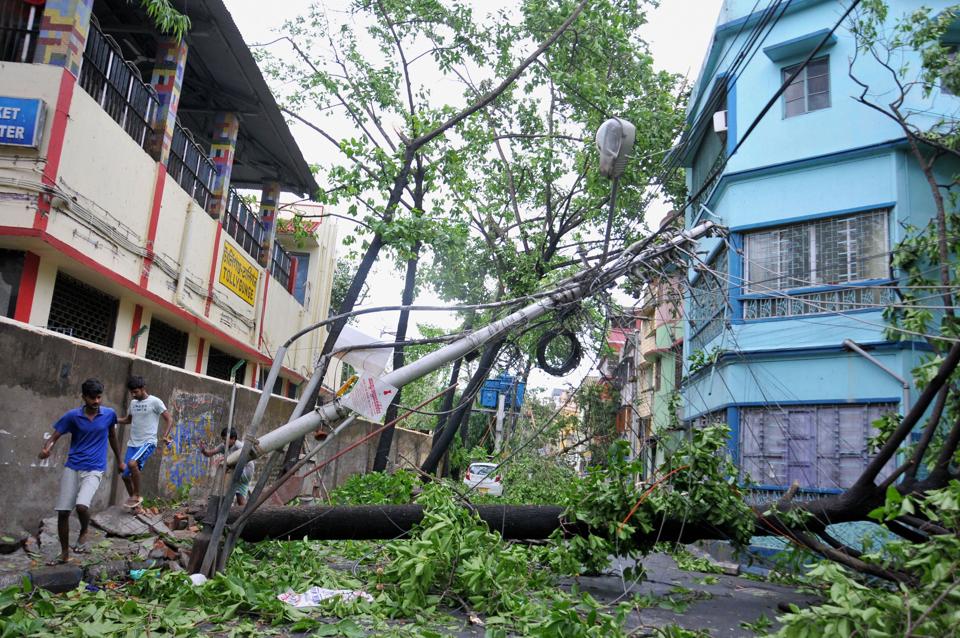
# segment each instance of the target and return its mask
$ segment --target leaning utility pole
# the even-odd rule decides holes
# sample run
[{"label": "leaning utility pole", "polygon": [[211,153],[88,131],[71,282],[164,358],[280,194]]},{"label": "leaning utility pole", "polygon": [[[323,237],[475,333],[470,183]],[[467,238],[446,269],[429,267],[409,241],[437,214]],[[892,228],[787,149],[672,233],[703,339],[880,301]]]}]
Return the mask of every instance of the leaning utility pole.
[{"label": "leaning utility pole", "polygon": [[[242,450],[230,454],[226,460],[226,467],[233,468],[234,480],[248,461],[266,455],[315,430],[323,424],[335,426],[332,432],[311,454],[315,454],[353,422],[359,412],[372,417],[382,416],[398,389],[440,368],[550,312],[578,302],[584,298],[603,292],[619,278],[627,274],[643,277],[649,272],[658,270],[668,261],[675,250],[713,232],[716,226],[711,222],[705,222],[693,228],[660,237],[661,241],[651,246],[653,237],[639,241],[626,248],[610,265],[599,265],[561,282],[554,290],[536,296],[539,300],[378,379],[362,378],[353,391],[344,397],[318,407],[253,441],[246,440]],[[222,494],[211,496],[204,532],[195,544],[194,553],[205,552],[202,563],[196,554],[192,563],[203,572],[213,573],[225,564],[226,556],[221,554],[220,542],[227,523],[233,480],[230,487]],[[270,387],[279,370],[287,343],[277,353],[265,387]],[[265,391],[256,409],[252,426],[258,425],[270,396]],[[232,529],[230,538],[236,538],[240,530]],[[229,541],[225,546],[227,554],[232,545]],[[257,507],[252,500],[250,508]]]}]

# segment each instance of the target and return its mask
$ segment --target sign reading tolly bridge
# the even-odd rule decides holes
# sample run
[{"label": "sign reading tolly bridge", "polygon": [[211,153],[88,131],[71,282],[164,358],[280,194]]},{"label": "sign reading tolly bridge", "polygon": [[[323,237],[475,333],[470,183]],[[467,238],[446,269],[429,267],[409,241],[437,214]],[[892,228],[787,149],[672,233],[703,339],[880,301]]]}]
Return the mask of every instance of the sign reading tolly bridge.
[{"label": "sign reading tolly bridge", "polygon": [[259,276],[259,271],[256,265],[246,259],[241,252],[232,247],[229,243],[224,242],[224,250],[221,265],[219,280],[223,285],[235,293],[242,299],[252,306],[254,305],[257,285]]},{"label": "sign reading tolly bridge", "polygon": [[0,96],[0,145],[6,145],[33,148],[39,147],[42,137],[45,114],[45,103],[39,99],[34,99]]}]

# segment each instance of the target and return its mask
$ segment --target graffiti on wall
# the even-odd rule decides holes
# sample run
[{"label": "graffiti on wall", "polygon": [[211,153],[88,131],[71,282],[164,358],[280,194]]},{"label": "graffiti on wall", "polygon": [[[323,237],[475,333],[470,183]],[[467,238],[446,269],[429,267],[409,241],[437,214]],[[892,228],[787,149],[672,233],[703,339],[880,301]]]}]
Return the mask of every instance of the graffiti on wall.
[{"label": "graffiti on wall", "polygon": [[171,413],[175,422],[172,445],[164,454],[160,470],[159,490],[162,494],[171,495],[184,486],[205,480],[210,471],[210,460],[200,453],[200,442],[212,443],[218,439],[220,431],[226,422],[225,416],[228,408],[227,401],[220,396],[204,393],[192,393],[179,390],[174,390],[171,403]]}]

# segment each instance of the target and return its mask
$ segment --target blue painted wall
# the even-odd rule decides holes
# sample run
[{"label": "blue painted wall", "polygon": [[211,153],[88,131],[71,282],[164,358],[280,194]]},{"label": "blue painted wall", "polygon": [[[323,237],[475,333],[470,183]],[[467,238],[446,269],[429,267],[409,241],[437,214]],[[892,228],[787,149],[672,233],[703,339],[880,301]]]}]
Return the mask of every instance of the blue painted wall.
[{"label": "blue painted wall", "polygon": [[[780,404],[901,402],[902,387],[896,380],[866,360],[840,347],[845,338],[871,347],[873,355],[906,379],[927,353],[924,344],[890,344],[884,337],[885,324],[878,309],[767,320],[744,320],[738,283],[743,274],[742,251],[743,233],[795,222],[879,208],[890,209],[888,246],[891,250],[904,236],[903,225],[924,226],[932,218],[934,207],[928,184],[913,160],[897,124],[852,99],[861,90],[849,76],[849,60],[855,56],[854,39],[844,25],[836,31],[836,41],[818,55],[829,55],[831,107],[784,119],[781,97],[729,162],[708,206],[711,212],[687,210],[687,223],[702,218],[718,221],[734,232],[728,239],[730,290],[727,329],[703,348],[723,353],[718,361],[689,376],[683,389],[686,419],[723,409],[736,420],[738,405]],[[755,0],[728,0],[722,9],[712,45],[691,99],[688,119],[692,127],[703,114],[706,102],[719,83],[727,83],[728,136],[725,145],[729,153],[780,85],[782,69],[805,59],[805,52],[774,61],[762,50],[832,28],[850,0],[793,0],[789,11],[779,20],[731,85],[730,65],[759,16],[749,14]],[[958,99],[935,91],[926,99],[917,92],[905,106],[928,118],[957,111]],[[871,61],[861,59],[853,65],[854,73],[878,92],[891,88],[887,72]],[[939,10],[952,2],[891,0],[890,21],[923,5]],[[703,241],[697,252],[702,259],[716,251],[718,240]],[[696,146],[683,157],[687,166],[694,164]],[[686,356],[691,355],[689,323],[686,332]],[[739,441],[731,442],[731,455],[737,459]],[[693,193],[696,187],[688,170],[688,186]],[[705,135],[717,135],[708,126]]]}]

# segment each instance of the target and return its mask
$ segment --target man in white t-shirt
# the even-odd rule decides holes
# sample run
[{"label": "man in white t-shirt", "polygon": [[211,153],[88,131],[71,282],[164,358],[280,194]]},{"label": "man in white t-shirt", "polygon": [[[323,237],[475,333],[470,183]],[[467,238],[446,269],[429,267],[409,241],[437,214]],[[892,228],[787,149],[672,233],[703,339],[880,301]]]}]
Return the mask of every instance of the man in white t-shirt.
[{"label": "man in white t-shirt", "polygon": [[146,462],[156,449],[159,420],[162,416],[165,423],[163,439],[167,446],[173,441],[170,435],[173,424],[172,418],[163,402],[158,397],[150,395],[146,392],[144,379],[139,376],[131,376],[127,385],[132,397],[128,414],[117,421],[121,424],[132,424],[125,457],[126,469],[121,475],[129,495],[125,505],[133,509],[141,504],[140,486],[141,474]]}]

